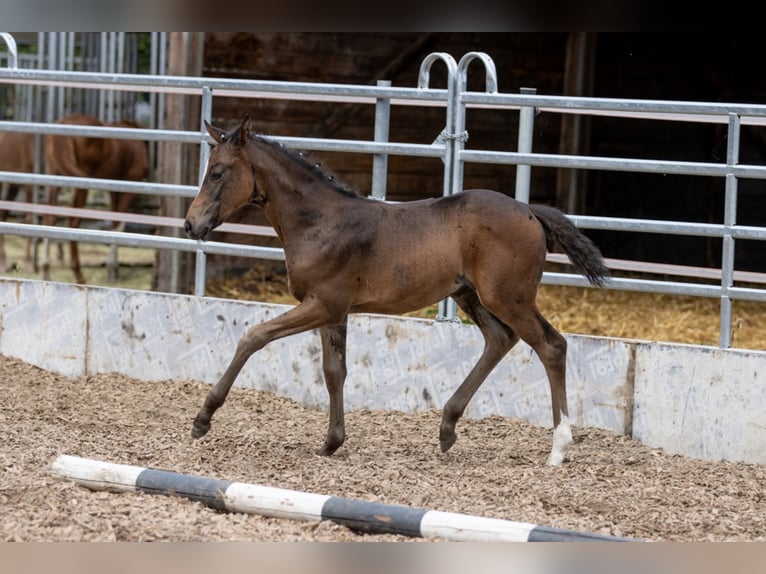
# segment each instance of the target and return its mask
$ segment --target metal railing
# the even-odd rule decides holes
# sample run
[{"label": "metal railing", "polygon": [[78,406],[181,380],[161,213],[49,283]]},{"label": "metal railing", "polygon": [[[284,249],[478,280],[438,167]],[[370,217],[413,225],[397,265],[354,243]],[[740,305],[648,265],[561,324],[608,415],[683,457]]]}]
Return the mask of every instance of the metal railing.
[{"label": "metal railing", "polygon": [[[592,98],[571,98],[516,94],[461,93],[461,105],[518,107],[522,109],[541,109],[563,113],[611,114],[662,121],[727,122],[727,153],[725,163],[633,159],[529,153],[462,150],[458,155],[462,162],[501,163],[547,167],[622,171],[644,173],[676,174],[725,178],[724,220],[722,224],[681,222],[589,216],[570,216],[578,227],[602,230],[683,235],[720,238],[722,242],[721,280],[717,286],[692,283],[631,278],[612,278],[609,284],[611,288],[635,291],[655,292],[720,298],[719,347],[729,347],[731,343],[731,300],[736,299],[766,302],[766,290],[734,286],[734,252],[736,239],[766,240],[766,227],[740,226],[736,224],[737,185],[740,178],[766,179],[766,165],[742,165],[739,160],[740,126],[745,125],[766,126],[766,106],[758,105]],[[568,274],[546,272],[544,280],[552,284],[586,286],[585,279]],[[520,133],[533,131],[534,114],[521,115]]]},{"label": "metal railing", "polygon": [[[0,122],[0,131],[97,137],[113,137],[151,141],[170,141],[200,145],[200,181],[207,161],[210,139],[203,126],[203,121],[211,121],[212,97],[304,99],[375,104],[378,108],[376,134],[387,134],[391,105],[427,105],[446,106],[445,90],[413,88],[395,88],[382,83],[375,87],[334,84],[294,83],[171,76],[20,69],[10,67],[0,69],[0,83],[28,84],[92,89],[131,90],[163,94],[185,94],[201,96],[200,131],[181,131],[68,125],[28,122]],[[196,255],[195,294],[204,295],[206,254],[212,253],[272,259],[282,253],[281,249],[236,245],[228,251],[219,244],[176,238],[145,237],[137,241],[135,235],[97,230],[67,229],[4,222],[0,222],[0,233],[118,245],[152,247],[193,251]],[[0,181],[18,184],[65,186],[123,192],[171,196],[194,197],[197,186],[157,183],[94,179],[0,171]],[[421,144],[312,138],[286,138],[279,138],[284,144],[309,150],[374,154],[381,159],[391,155],[443,158],[448,147],[442,144]],[[384,197],[386,174],[378,162],[373,186]]]},{"label": "metal railing", "polygon": [[[363,103],[376,106],[374,141],[289,137],[278,138],[286,145],[308,150],[372,154],[373,160],[372,188],[374,197],[385,198],[387,156],[394,155],[441,158],[444,164],[444,195],[462,191],[464,163],[508,164],[517,167],[516,198],[528,202],[531,166],[688,175],[725,178],[725,216],[722,224],[710,224],[576,215],[570,218],[581,228],[642,233],[672,234],[718,238],[723,244],[719,284],[711,284],[614,277],[608,284],[608,288],[720,298],[719,346],[728,347],[731,343],[731,301],[735,299],[766,302],[766,289],[734,286],[734,246],[737,239],[766,240],[766,227],[739,226],[736,222],[737,181],[742,178],[766,179],[766,166],[741,164],[739,160],[739,133],[741,125],[766,125],[766,106],[738,104],[545,96],[524,91],[518,94],[498,93],[495,67],[489,55],[471,51],[457,62],[448,54],[439,52],[428,55],[421,64],[417,88],[392,87],[387,81],[374,86],[170,76],[69,72],[0,68],[0,82],[30,83],[99,89],[136,90],[161,94],[189,94],[201,96],[200,130],[195,132],[0,122],[0,130],[143,139],[151,141],[174,141],[200,145],[200,179],[206,164],[210,141],[202,126],[202,120],[210,121],[213,97],[262,98]],[[535,111],[696,122],[720,122],[728,125],[727,161],[719,163],[654,160],[533,153],[532,146]],[[74,230],[0,222],[1,233],[121,245],[176,249],[196,253],[195,294],[204,295],[206,253],[216,253],[272,259],[284,257],[280,249],[206,242],[92,230]],[[466,149],[465,111],[467,107],[504,109],[519,114],[518,152]],[[445,109],[445,127],[433,143],[420,144],[388,142],[389,111],[392,105],[435,105]],[[0,172],[0,181],[41,185],[48,184],[191,197],[197,192],[194,186],[71,178],[7,172]],[[466,91],[468,69],[474,61],[483,64],[485,73],[485,92]],[[570,273],[545,272],[543,283],[587,287],[586,279]],[[447,67],[447,88],[429,87],[430,69],[436,64]],[[439,305],[441,318],[455,318],[455,303],[448,300]]]}]

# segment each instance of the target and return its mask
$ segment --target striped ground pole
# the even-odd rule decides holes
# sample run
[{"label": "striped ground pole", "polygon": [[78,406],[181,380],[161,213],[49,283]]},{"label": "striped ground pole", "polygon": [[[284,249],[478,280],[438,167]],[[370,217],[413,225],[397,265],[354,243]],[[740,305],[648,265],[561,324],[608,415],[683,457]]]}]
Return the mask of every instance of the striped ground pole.
[{"label": "striped ground pole", "polygon": [[195,476],[137,466],[118,464],[61,454],[52,464],[53,476],[71,480],[89,489],[119,492],[141,491],[146,493],[181,496],[219,510],[314,522],[329,520],[348,527],[356,532],[398,534],[412,537],[435,538],[457,541],[547,542],[566,541],[637,541],[632,539],[546,527],[534,524],[357,500],[205,477]]}]

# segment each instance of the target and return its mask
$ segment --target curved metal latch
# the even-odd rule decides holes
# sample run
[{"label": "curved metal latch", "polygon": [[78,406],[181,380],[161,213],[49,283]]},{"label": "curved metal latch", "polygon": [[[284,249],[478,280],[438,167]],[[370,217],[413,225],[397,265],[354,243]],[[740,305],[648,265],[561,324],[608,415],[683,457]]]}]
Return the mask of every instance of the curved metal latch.
[{"label": "curved metal latch", "polygon": [[9,33],[4,32],[0,32],[0,37],[4,40],[8,47],[8,68],[14,70],[18,68],[17,44],[13,36]]},{"label": "curved metal latch", "polygon": [[485,70],[485,93],[497,93],[498,89],[497,76],[496,67],[493,60],[487,53],[473,51],[465,54],[460,60],[458,64],[458,74],[459,88],[460,92],[466,91],[467,79],[467,73],[468,67],[473,60],[478,59],[483,63]]},{"label": "curved metal latch", "polygon": [[454,89],[454,83],[458,68],[456,61],[449,53],[443,52],[434,52],[427,55],[425,59],[421,62],[418,78],[418,89],[429,89],[430,75],[431,67],[435,61],[440,60],[444,62],[447,67],[448,76],[447,89],[452,93]]}]

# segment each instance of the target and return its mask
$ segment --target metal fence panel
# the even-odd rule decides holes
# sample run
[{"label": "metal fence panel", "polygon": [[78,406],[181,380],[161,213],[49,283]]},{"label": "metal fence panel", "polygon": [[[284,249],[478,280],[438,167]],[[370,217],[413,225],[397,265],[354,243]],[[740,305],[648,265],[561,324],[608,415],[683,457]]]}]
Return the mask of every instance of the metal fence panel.
[{"label": "metal fence panel", "polygon": [[[161,98],[167,94],[195,94],[203,97],[202,120],[209,120],[213,97],[262,97],[363,103],[376,106],[421,105],[445,107],[445,129],[433,144],[388,142],[387,125],[376,125],[374,141],[287,137],[278,139],[287,145],[311,150],[371,154],[378,159],[394,155],[440,157],[444,161],[445,195],[462,189],[464,163],[502,163],[522,169],[534,166],[690,175],[726,179],[725,222],[714,224],[576,215],[570,218],[581,228],[618,230],[630,233],[656,233],[720,238],[725,247],[719,284],[706,284],[613,277],[607,288],[721,298],[720,347],[730,346],[731,299],[766,301],[766,290],[734,286],[733,251],[736,239],[766,240],[766,227],[741,227],[735,221],[738,179],[766,179],[766,166],[741,164],[738,157],[739,125],[766,125],[766,105],[548,96],[531,93],[505,94],[497,92],[496,72],[489,56],[479,52],[466,54],[459,64],[446,53],[431,54],[422,62],[418,88],[393,87],[383,81],[375,86],[168,76],[154,71],[150,74],[122,73],[118,70],[93,72],[16,68],[13,54],[0,61],[0,85],[77,87],[115,92],[140,90]],[[506,109],[520,115],[519,132],[531,133],[532,110],[541,109],[551,112],[619,116],[674,121],[727,123],[729,148],[725,162],[690,162],[534,153],[531,142],[519,138],[519,152],[464,149],[468,134],[465,124],[465,107]],[[198,253],[195,294],[204,294],[204,263],[207,252],[273,259],[281,257],[281,250],[168,238],[92,230],[70,230],[3,223],[0,232],[31,236],[176,249]],[[198,133],[155,129],[100,128],[77,126],[59,126],[44,122],[0,121],[0,130],[184,142],[201,146],[200,159],[204,165],[209,138],[201,125]],[[95,189],[193,197],[197,187],[152,183],[122,182],[0,172],[0,180],[20,183],[88,186]],[[485,92],[467,92],[465,78],[470,61],[481,61],[486,70]],[[448,89],[433,89],[428,86],[430,66],[440,60],[448,67]],[[587,286],[584,278],[566,273],[544,273],[543,282],[562,285]],[[385,162],[376,161],[373,185],[377,196],[384,197]],[[521,178],[522,183],[516,192],[519,199],[528,200],[529,178]],[[455,318],[454,303],[440,306],[442,318]],[[388,122],[388,114],[380,109],[375,115],[379,122]]]}]

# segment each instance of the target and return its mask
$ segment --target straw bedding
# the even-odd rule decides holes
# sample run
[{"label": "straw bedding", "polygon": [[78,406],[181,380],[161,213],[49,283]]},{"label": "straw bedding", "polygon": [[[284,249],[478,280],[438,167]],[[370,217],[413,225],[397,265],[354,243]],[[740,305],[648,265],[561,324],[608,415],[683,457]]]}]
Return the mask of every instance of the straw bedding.
[{"label": "straw bedding", "polygon": [[[542,313],[560,332],[705,345],[717,345],[719,340],[719,322],[720,304],[717,299],[632,292],[603,289],[588,289],[542,285],[538,295],[537,304]],[[210,282],[207,287],[207,294],[214,296],[295,304],[288,291],[285,273],[277,266],[257,265],[239,277]],[[732,347],[766,350],[766,304],[746,301],[732,301]],[[410,314],[423,317],[436,317],[436,306]]]}]

